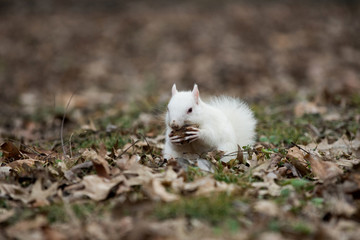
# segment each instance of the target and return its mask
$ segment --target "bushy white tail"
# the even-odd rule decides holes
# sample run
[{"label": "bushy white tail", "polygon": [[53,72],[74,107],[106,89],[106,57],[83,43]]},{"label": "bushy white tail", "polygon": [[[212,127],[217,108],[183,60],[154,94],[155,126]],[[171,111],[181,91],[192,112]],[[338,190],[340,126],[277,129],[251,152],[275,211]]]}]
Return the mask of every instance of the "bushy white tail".
[{"label": "bushy white tail", "polygon": [[254,117],[253,113],[250,109],[247,104],[243,102],[239,99],[226,96],[217,97],[211,98],[209,104],[223,112],[228,119],[231,123],[236,135],[237,144],[241,146],[252,145],[255,140],[255,134],[256,120]]}]

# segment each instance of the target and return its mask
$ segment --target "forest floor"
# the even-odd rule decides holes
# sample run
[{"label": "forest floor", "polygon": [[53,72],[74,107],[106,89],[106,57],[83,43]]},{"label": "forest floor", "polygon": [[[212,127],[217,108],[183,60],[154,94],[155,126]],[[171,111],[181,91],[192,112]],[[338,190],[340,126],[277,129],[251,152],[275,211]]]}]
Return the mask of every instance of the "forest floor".
[{"label": "forest floor", "polygon": [[[202,9],[202,1],[196,4],[188,2],[162,6],[152,6],[140,1],[120,7],[109,0],[105,5],[90,7],[81,1],[63,6],[61,1],[51,1],[54,5],[38,0],[38,4],[26,6],[20,1],[4,4],[0,14],[0,82],[7,90],[1,92],[0,147],[0,239],[318,239],[358,239],[360,228],[360,60],[358,5],[332,3],[316,5],[320,11],[311,4],[293,5],[286,1],[270,3],[227,2],[220,7],[215,2]],[[256,144],[239,148],[229,163],[219,161],[223,153],[215,151],[205,154],[194,164],[182,159],[163,160],[162,153],[165,138],[163,117],[174,81],[182,89],[198,82],[202,98],[218,93],[246,98],[258,121]]]},{"label": "forest floor", "polygon": [[[360,95],[355,95],[350,99],[344,99],[340,105],[335,104],[318,106],[314,103],[305,101],[297,102],[288,98],[275,100],[270,104],[252,104],[258,120],[258,140],[254,147],[245,147],[234,154],[234,159],[226,164],[219,161],[221,152],[211,152],[203,157],[212,165],[194,164],[173,160],[165,161],[161,154],[164,143],[164,125],[158,113],[133,110],[122,112],[109,108],[98,110],[104,113],[65,136],[64,153],[59,139],[48,141],[14,141],[7,139],[1,146],[1,176],[0,195],[2,238],[36,239],[40,236],[53,239],[79,238],[102,239],[175,239],[219,238],[224,239],[313,239],[356,239],[359,233],[360,175]],[[26,129],[22,129],[26,137],[36,139],[35,126],[42,123],[29,121]],[[106,116],[105,112],[118,113],[112,116]],[[54,113],[45,113],[52,117]]]}]

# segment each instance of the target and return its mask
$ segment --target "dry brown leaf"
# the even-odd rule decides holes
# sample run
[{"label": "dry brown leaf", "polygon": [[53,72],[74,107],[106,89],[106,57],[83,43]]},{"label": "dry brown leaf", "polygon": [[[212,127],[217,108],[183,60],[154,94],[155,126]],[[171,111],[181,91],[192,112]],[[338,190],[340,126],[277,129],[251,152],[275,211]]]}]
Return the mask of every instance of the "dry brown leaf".
[{"label": "dry brown leaf", "polygon": [[22,160],[17,160],[9,163],[8,166],[9,166],[14,169],[19,168],[23,168],[24,166],[22,165],[26,165],[30,167],[34,166],[35,162],[44,162],[36,159],[20,159]]},{"label": "dry brown leaf", "polygon": [[31,191],[28,202],[32,204],[32,206],[37,207],[49,205],[50,202],[49,202],[48,198],[56,194],[57,193],[58,183],[58,182],[53,183],[51,186],[44,190],[42,188],[42,179],[40,178],[38,178],[31,190]]},{"label": "dry brown leaf", "polygon": [[93,165],[93,163],[91,161],[87,161],[76,165],[69,170],[65,171],[64,174],[65,178],[70,181],[75,182],[79,181],[80,179],[75,175],[83,169],[91,168]]},{"label": "dry brown leaf", "polygon": [[153,200],[161,200],[167,202],[168,202],[174,201],[180,198],[177,195],[167,192],[160,179],[156,178],[155,178],[148,184],[143,186],[143,188],[146,194]]},{"label": "dry brown leaf", "polygon": [[132,155],[131,158],[130,158],[128,154],[124,154],[120,159],[116,160],[116,165],[122,170],[127,170],[131,168],[134,164],[136,165],[140,159],[140,156],[136,155]]},{"label": "dry brown leaf", "polygon": [[217,150],[213,150],[215,151],[209,152],[206,154],[206,158],[210,160],[211,162],[215,163],[224,156],[225,152]]},{"label": "dry brown leaf", "polygon": [[294,109],[294,112],[296,117],[300,117],[304,115],[305,114],[315,114],[320,113],[318,114],[323,114],[327,111],[326,107],[321,107],[317,105],[313,102],[300,102],[298,103],[297,103]]},{"label": "dry brown leaf", "polygon": [[29,195],[28,189],[25,189],[19,186],[11,184],[1,183],[0,186],[0,196],[8,196],[15,200],[19,200],[23,202],[24,203],[28,203]]},{"label": "dry brown leaf", "polygon": [[251,184],[254,187],[258,190],[258,194],[261,196],[266,195],[275,196],[279,196],[281,192],[281,187],[276,184],[274,180],[275,179],[264,179],[264,182],[255,182]]},{"label": "dry brown leaf", "polygon": [[33,219],[25,220],[18,222],[15,224],[9,227],[5,230],[7,235],[11,238],[18,239],[39,239],[39,237],[42,237],[42,227],[45,227],[48,223],[46,217],[42,215],[38,215]]},{"label": "dry brown leaf", "polygon": [[8,210],[3,208],[0,208],[0,223],[1,223],[5,221],[11,217],[15,214],[15,210],[13,209]]},{"label": "dry brown leaf", "polygon": [[344,136],[331,144],[329,144],[327,139],[326,138],[322,140],[319,144],[313,143],[308,144],[305,148],[310,150],[317,149],[315,150],[324,154],[326,158],[334,158],[340,156],[344,154],[350,154],[360,149],[360,140],[357,138],[353,140],[349,141],[346,136]]},{"label": "dry brown leaf", "polygon": [[327,161],[324,161],[318,157],[313,154],[306,154],[305,157],[306,160],[310,162],[311,168],[312,173],[317,177],[322,180],[329,180],[338,176],[342,174],[343,172],[335,163]]},{"label": "dry brown leaf", "polygon": [[353,166],[358,164],[360,163],[360,159],[355,159],[339,158],[341,159],[336,159],[336,164],[340,166],[343,166],[349,168],[353,168]]},{"label": "dry brown leaf", "polygon": [[262,174],[262,176],[260,175],[263,180],[263,182],[253,182],[251,185],[257,190],[259,195],[261,196],[264,195],[279,196],[281,191],[281,187],[275,183],[275,178],[276,180],[277,176],[274,172],[270,172],[265,175],[265,173]]},{"label": "dry brown leaf", "polygon": [[286,156],[296,168],[303,176],[311,172],[307,166],[308,164],[304,157],[303,151],[298,148],[299,147],[294,146],[288,150],[287,156]]},{"label": "dry brown leaf", "polygon": [[85,230],[87,235],[91,238],[100,240],[104,240],[108,239],[108,236],[105,229],[105,225],[104,227],[103,224],[100,224],[96,222],[89,222],[91,223],[87,224]]},{"label": "dry brown leaf", "polygon": [[92,162],[98,176],[104,177],[106,178],[110,178],[110,168],[108,163],[105,159],[106,152],[106,148],[104,151],[105,146],[101,147],[99,155],[96,151],[92,150],[85,150],[82,155],[85,159]]},{"label": "dry brown leaf", "polygon": [[238,149],[236,158],[239,162],[239,163],[243,164],[247,163],[244,161],[244,155],[242,150],[240,146],[238,144]]},{"label": "dry brown leaf", "polygon": [[18,148],[11,142],[4,142],[0,147],[0,148],[3,153],[3,155],[5,159],[9,159],[16,160],[21,158],[21,154]]},{"label": "dry brown leaf", "polygon": [[42,226],[43,234],[45,239],[58,240],[65,240],[70,238],[66,237],[65,233],[54,229],[54,228],[48,226],[44,226],[43,228]]},{"label": "dry brown leaf", "polygon": [[133,163],[128,170],[126,170],[122,173],[126,176],[128,185],[130,186],[146,184],[150,182],[154,177],[155,179],[155,174],[152,173],[152,169],[149,168],[143,165],[141,165],[137,163]]},{"label": "dry brown leaf", "polygon": [[7,166],[3,166],[5,167],[0,167],[0,179],[5,179],[6,177],[10,175],[10,172],[12,168]]},{"label": "dry brown leaf", "polygon": [[348,201],[344,193],[340,192],[339,192],[335,195],[331,195],[325,194],[325,199],[326,197],[328,207],[330,212],[334,214],[334,215],[341,216],[343,215],[349,217],[356,213],[357,209],[356,206]]},{"label": "dry brown leaf", "polygon": [[196,180],[193,182],[185,183],[182,188],[182,191],[193,194],[198,195],[206,195],[215,192],[232,192],[236,189],[235,185],[231,184],[228,184],[224,182],[219,182],[209,176],[205,176],[207,177],[200,178]]},{"label": "dry brown leaf", "polygon": [[267,215],[273,217],[275,217],[279,215],[280,211],[277,205],[273,202],[269,200],[258,200],[254,205],[254,210],[259,213]]},{"label": "dry brown leaf", "polygon": [[174,171],[172,167],[168,167],[165,172],[165,174],[162,180],[163,183],[170,184],[175,180],[178,178],[178,174]]},{"label": "dry brown leaf", "polygon": [[360,178],[359,167],[360,167],[359,165],[349,173],[344,176],[344,181],[341,189],[346,193],[355,193],[359,191],[360,189]]},{"label": "dry brown leaf", "polygon": [[[86,196],[96,201],[100,201],[106,199],[111,189],[117,185],[121,183],[126,185],[126,178],[122,175],[116,177],[111,179],[104,178],[96,175],[88,175],[83,178],[83,179],[79,184],[75,184],[70,188],[64,189],[67,190],[73,190],[73,198],[76,199]],[[78,189],[80,188],[83,187],[83,189],[79,190]]]},{"label": "dry brown leaf", "polygon": [[286,239],[280,234],[282,233],[272,232],[264,232],[260,234],[259,235],[257,239],[260,240],[282,240]]}]

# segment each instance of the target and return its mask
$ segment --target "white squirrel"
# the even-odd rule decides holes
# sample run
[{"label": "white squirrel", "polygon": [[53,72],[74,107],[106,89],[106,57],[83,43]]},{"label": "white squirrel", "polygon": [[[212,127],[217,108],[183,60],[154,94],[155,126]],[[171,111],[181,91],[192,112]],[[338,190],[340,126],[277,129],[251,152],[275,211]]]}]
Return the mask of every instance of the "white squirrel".
[{"label": "white squirrel", "polygon": [[[195,160],[203,153],[215,150],[219,150],[223,151],[227,154],[236,152],[239,146],[253,145],[255,137],[256,120],[253,113],[250,109],[247,104],[236,98],[225,96],[211,98],[208,104],[202,101],[199,94],[198,86],[195,84],[192,91],[177,91],[175,83],[172,88],[172,96],[169,102],[166,115],[166,134],[165,145],[163,153],[165,159],[176,158],[180,157]],[[171,132],[185,126],[188,126],[183,136],[176,135],[172,136]],[[234,157],[226,156],[221,161],[228,161]],[[196,125],[200,127],[189,126],[187,125]]]}]

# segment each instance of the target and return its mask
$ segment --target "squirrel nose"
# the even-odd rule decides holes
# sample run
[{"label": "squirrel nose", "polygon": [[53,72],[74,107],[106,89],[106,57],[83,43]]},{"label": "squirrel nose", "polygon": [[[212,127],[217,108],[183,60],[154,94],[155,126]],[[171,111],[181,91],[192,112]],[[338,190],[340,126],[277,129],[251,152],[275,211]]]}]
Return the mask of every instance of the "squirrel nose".
[{"label": "squirrel nose", "polygon": [[173,120],[170,126],[171,128],[175,129],[179,129],[179,125],[174,121],[176,120]]}]

